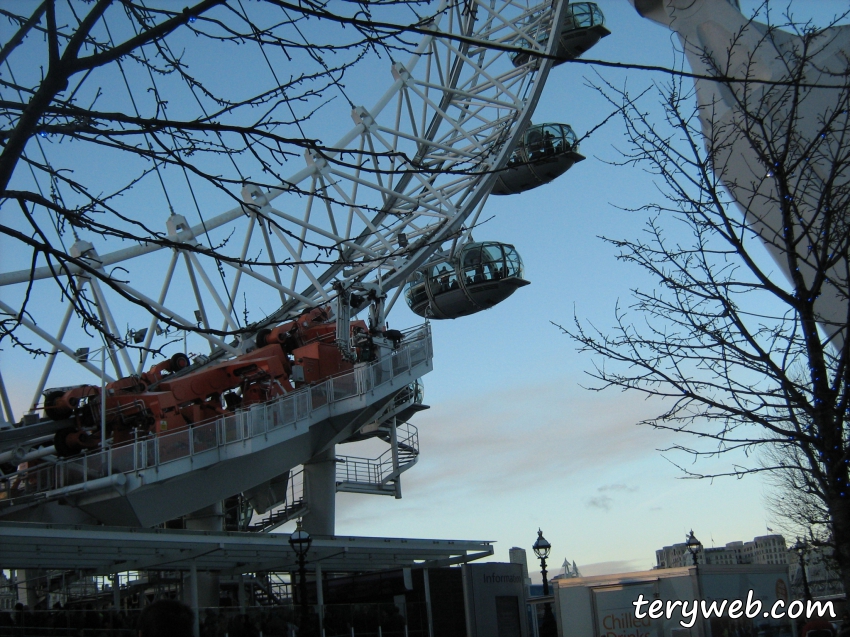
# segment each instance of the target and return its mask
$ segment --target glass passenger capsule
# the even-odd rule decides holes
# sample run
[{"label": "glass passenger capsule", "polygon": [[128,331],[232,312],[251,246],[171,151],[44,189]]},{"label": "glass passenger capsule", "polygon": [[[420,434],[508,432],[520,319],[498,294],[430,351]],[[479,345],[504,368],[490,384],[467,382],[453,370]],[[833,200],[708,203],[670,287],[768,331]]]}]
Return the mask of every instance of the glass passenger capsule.
[{"label": "glass passenger capsule", "polygon": [[509,297],[517,289],[528,284],[523,278],[523,266],[521,258],[513,246],[496,242],[480,242],[465,245],[456,259],[450,262],[443,262],[431,267],[425,272],[419,272],[406,284],[405,297],[412,311],[420,316],[438,319],[454,319],[488,309]]},{"label": "glass passenger capsule", "polygon": [[[604,15],[597,5],[591,2],[575,2],[568,5],[565,9],[564,18],[561,28],[557,47],[554,53],[559,59],[553,64],[556,66],[569,60],[577,58],[598,43],[600,39],[611,33],[604,25]],[[526,53],[518,53],[511,56],[513,64],[518,67],[534,59]],[[537,41],[542,45],[547,40],[545,35]]]},{"label": "glass passenger capsule", "polygon": [[506,169],[500,172],[492,191],[493,195],[505,195],[523,192],[550,182],[560,176],[576,163],[585,159],[578,151],[577,136],[569,125],[554,123],[528,126],[522,140],[509,159]]}]

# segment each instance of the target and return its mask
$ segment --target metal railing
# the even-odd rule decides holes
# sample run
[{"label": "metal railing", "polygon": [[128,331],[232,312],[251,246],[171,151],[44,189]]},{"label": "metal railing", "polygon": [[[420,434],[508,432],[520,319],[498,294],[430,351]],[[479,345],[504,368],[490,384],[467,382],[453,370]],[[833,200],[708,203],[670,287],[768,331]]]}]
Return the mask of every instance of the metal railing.
[{"label": "metal railing", "polygon": [[[395,469],[393,464],[392,449],[390,448],[382,453],[378,458],[367,458],[351,456],[339,456],[343,462],[337,464],[336,477],[337,484],[343,482],[375,485],[382,484],[391,477]],[[404,423],[397,428],[399,468],[414,460],[419,453],[418,429],[409,423]]]},{"label": "metal railing", "polygon": [[425,325],[406,332],[402,346],[372,363],[265,403],[258,404],[219,419],[189,426],[176,432],[157,436],[149,436],[93,454],[87,453],[46,466],[42,465],[21,470],[0,478],[0,508],[10,505],[23,498],[41,495],[50,497],[52,490],[63,494],[104,486],[124,474],[157,467],[167,463],[215,450],[243,441],[260,438],[275,430],[291,427],[311,416],[312,412],[330,404],[368,393],[409,372],[432,357],[430,326]]}]

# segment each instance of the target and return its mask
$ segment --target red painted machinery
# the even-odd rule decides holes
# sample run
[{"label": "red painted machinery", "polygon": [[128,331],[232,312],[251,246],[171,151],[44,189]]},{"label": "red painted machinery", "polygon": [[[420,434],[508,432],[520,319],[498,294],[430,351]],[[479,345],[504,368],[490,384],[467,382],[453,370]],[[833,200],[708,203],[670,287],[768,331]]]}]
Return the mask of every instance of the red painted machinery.
[{"label": "red painted machinery", "polygon": [[[293,391],[297,386],[319,382],[331,376],[351,370],[354,362],[371,360],[374,355],[368,329],[364,321],[350,322],[352,340],[357,346],[350,355],[345,355],[336,342],[336,323],[330,320],[329,307],[307,311],[293,321],[259,332],[255,338],[256,348],[249,352],[221,362],[208,364],[193,371],[180,372],[190,367],[190,360],[183,354],[176,354],[139,375],[128,376],[107,384],[105,401],[107,437],[111,434],[113,446],[129,441],[137,435],[169,433]],[[99,386],[82,385],[74,387],[48,390],[45,394],[44,411],[52,420],[72,420],[75,424],[56,433],[54,443],[58,455],[67,456],[100,446],[101,390]]]}]

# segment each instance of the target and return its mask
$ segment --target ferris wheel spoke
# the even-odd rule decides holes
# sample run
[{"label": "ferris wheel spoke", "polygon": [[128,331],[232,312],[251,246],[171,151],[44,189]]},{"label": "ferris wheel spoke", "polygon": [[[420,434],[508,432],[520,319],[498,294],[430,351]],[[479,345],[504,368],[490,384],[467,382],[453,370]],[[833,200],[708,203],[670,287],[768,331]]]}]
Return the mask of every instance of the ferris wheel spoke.
[{"label": "ferris wheel spoke", "polygon": [[[102,324],[112,335],[120,338],[121,331],[118,328],[102,288],[98,280],[93,277],[90,281],[90,286],[95,297],[95,302],[98,314]],[[120,378],[124,375],[114,343],[110,340],[108,347],[111,361],[115,370],[116,375]],[[125,349],[121,347],[120,352],[120,356],[127,368],[128,372],[134,368]]]},{"label": "ferris wheel spoke", "polygon": [[[196,324],[181,314],[176,310],[170,308],[148,296],[142,292],[125,283],[114,281],[113,285],[118,288],[129,297],[133,298],[139,304],[148,306],[174,322],[181,326],[179,329],[187,329],[192,330],[196,329]],[[220,348],[231,354],[238,354],[237,350],[216,336],[202,332],[198,332],[198,336],[209,342],[211,349]],[[198,311],[203,311],[200,307]]]},{"label": "ferris wheel spoke", "polygon": [[[359,176],[360,177],[363,160],[363,152],[365,145],[365,135],[360,135],[358,152],[355,158],[355,163],[356,167],[354,171],[354,177],[351,181],[351,188],[347,198],[352,202],[358,199],[357,195],[360,184]],[[354,218],[354,210],[353,205],[349,205],[346,217],[346,228],[344,234],[346,240],[351,238],[352,225]]]},{"label": "ferris wheel spoke", "polygon": [[292,288],[284,286],[246,266],[237,263],[229,262],[225,262],[225,264],[241,273],[285,294],[290,296],[289,302],[295,301],[308,305],[312,303],[312,299],[297,292]]},{"label": "ferris wheel spoke", "polygon": [[[339,235],[314,225],[302,221],[275,208],[269,208],[268,212],[287,222],[301,227],[303,233],[310,231],[324,238],[331,240],[335,246],[347,248],[360,252],[367,258],[378,256],[377,254],[369,250],[352,239],[347,239]],[[300,260],[303,250],[303,243],[299,243],[297,260]]]},{"label": "ferris wheel spoke", "polygon": [[[32,320],[25,315],[20,314],[0,299],[0,310],[9,315],[14,317],[25,327],[48,343],[71,358],[76,360],[75,352],[67,345],[40,327]],[[79,362],[83,367],[100,377],[100,370],[94,364],[87,362]],[[105,378],[110,382],[115,379],[105,374]]]},{"label": "ferris wheel spoke", "polygon": [[[239,257],[239,262],[244,263],[247,256],[256,223],[256,214],[251,214],[248,223]],[[229,293],[228,314],[234,314],[234,305],[238,292],[241,280],[242,271],[237,269]],[[221,330],[226,329],[227,321],[225,318],[222,325]]]},{"label": "ferris wheel spoke", "polygon": [[[396,200],[400,200],[411,204],[420,206],[430,211],[436,216],[445,216],[444,208],[436,206],[430,205],[421,198],[404,194],[381,187],[378,183],[368,181],[365,179],[356,177],[334,169],[329,169],[327,173],[345,180],[349,180],[368,187],[373,190],[387,196],[392,195]],[[365,215],[359,213],[364,222],[375,232],[374,226],[368,225],[372,223]],[[435,194],[435,198],[439,199],[439,196]],[[341,195],[347,197],[343,192]],[[448,203],[443,200],[443,204]],[[350,240],[350,236],[346,238]]]},{"label": "ferris wheel spoke", "polygon": [[[299,241],[297,247],[298,256],[297,261],[302,261],[306,238],[309,228],[314,227],[310,223],[315,196],[316,179],[314,175],[311,185],[311,190],[307,202],[303,219],[299,222],[295,220],[295,225],[300,227]],[[290,288],[295,289],[298,275],[298,270],[293,268],[290,285]],[[270,212],[283,218],[283,214],[273,208],[269,208]],[[316,227],[316,231],[320,230]],[[339,245],[339,241],[335,242]]]},{"label": "ferris wheel spoke", "polygon": [[[152,316],[148,328],[142,348],[139,362],[136,368],[136,373],[139,374],[143,371],[154,335],[157,333],[158,321],[156,316]],[[179,256],[179,252],[173,249],[158,298],[159,305],[164,303],[171,285]]]},{"label": "ferris wheel spoke", "polygon": [[[51,351],[47,356],[45,362],[40,378],[35,390],[30,406],[30,412],[36,409],[48,378],[53,368],[58,354],[61,350],[58,346],[54,345]],[[74,302],[68,300],[61,324],[55,337],[55,342],[62,342],[74,311]],[[79,285],[82,286],[85,284],[82,280]]]},{"label": "ferris wheel spoke", "polygon": [[424,92],[418,90],[415,83],[411,83],[407,86],[407,90],[415,93],[451,126],[454,130],[456,134],[454,138],[459,140],[461,138],[466,139],[475,149],[478,153],[470,153],[474,156],[479,157],[487,154],[487,150],[452,117],[438,105],[428,98]]},{"label": "ferris wheel spoke", "polygon": [[[386,206],[389,199],[388,193],[393,192],[389,184],[385,186],[381,167],[379,163],[372,133],[369,129],[363,134],[369,148],[370,160],[373,173],[377,182],[377,185],[380,190],[382,199],[382,205]],[[392,148],[387,148],[388,151],[393,152]]]},{"label": "ferris wheel spoke", "polygon": [[[320,296],[327,302],[331,301],[330,295],[326,292],[308,266],[302,263],[296,263],[294,267],[299,268],[315,287]],[[274,225],[271,229],[293,259],[297,259],[297,252],[288,241],[278,226]]]},{"label": "ferris wheel spoke", "polygon": [[[480,94],[480,92],[473,92],[458,88],[450,90],[453,97],[453,105],[472,105],[479,101],[484,106],[494,106],[509,109],[516,109],[516,103],[503,101],[495,97],[491,98]],[[437,86],[429,82],[415,80],[411,78],[411,84],[416,86],[423,87],[426,91],[427,97],[427,90],[433,88],[437,88]],[[468,102],[457,101],[457,97],[468,98]]]},{"label": "ferris wheel spoke", "polygon": [[[196,304],[200,317],[199,324],[205,329],[210,329],[210,325],[205,306],[200,290],[192,263],[186,251],[181,251],[184,261],[191,286],[193,291]],[[212,343],[210,343],[211,352],[214,347]]]},{"label": "ferris wheel spoke", "polygon": [[[260,219],[259,225],[262,236],[268,255],[268,260],[271,264],[271,268],[274,279],[278,285],[282,285],[279,268],[277,264],[277,260],[270,238],[270,233],[264,219]],[[286,299],[284,294],[280,292],[281,303],[285,303]]]},{"label": "ferris wheel spoke", "polygon": [[[492,8],[485,2],[476,0],[476,7],[482,9],[488,14],[489,18],[487,25],[479,32],[481,38],[502,44],[510,44],[527,48],[539,48],[539,44],[535,37],[539,28],[544,26],[543,19],[546,14],[542,14],[537,8],[525,8],[519,16],[512,16],[510,20],[503,16],[505,6],[509,5],[518,6],[514,3],[503,3],[498,10]],[[507,32],[504,36],[493,37],[502,32]],[[524,27],[519,29],[520,23]]]},{"label": "ferris wheel spoke", "polygon": [[[191,261],[193,268],[200,276],[209,294],[222,314],[224,319],[227,323],[231,330],[236,331],[239,329],[239,325],[232,319],[231,314],[219,294],[200,262],[197,255],[188,251],[185,255]],[[285,297],[281,296],[283,302],[285,302]]]}]

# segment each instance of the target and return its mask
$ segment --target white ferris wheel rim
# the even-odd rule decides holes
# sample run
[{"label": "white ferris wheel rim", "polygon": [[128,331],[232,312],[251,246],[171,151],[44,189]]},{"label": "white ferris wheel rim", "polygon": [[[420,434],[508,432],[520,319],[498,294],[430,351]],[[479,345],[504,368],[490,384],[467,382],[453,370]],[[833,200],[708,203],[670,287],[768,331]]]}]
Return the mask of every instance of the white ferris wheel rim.
[{"label": "white ferris wheel rim", "polygon": [[[230,289],[218,289],[197,252],[145,243],[99,255],[89,252],[83,254],[96,269],[124,266],[160,250],[171,250],[171,258],[158,297],[118,280],[114,286],[183,326],[214,328],[208,310],[218,310],[223,327],[237,332],[234,302],[242,278],[255,280],[280,296],[280,308],[250,326],[254,331],[285,320],[310,307],[330,302],[336,295],[331,286],[379,278],[385,291],[395,290],[388,300],[388,311],[397,300],[405,281],[449,241],[465,241],[497,177],[530,119],[552,64],[552,58],[531,58],[515,68],[507,51],[489,44],[535,49],[551,55],[557,46],[557,34],[551,35],[552,25],[559,24],[568,2],[544,2],[536,5],[500,0],[443,1],[432,35],[425,36],[407,64],[393,64],[393,84],[371,108],[357,107],[353,112],[354,126],[332,148],[354,158],[345,164],[335,164],[333,155],[306,154],[307,165],[277,187],[266,191],[248,185],[242,192],[246,203],[191,227],[180,217],[169,217],[169,239],[188,244],[207,231],[247,223],[241,254],[243,258],[259,227],[270,256],[275,246],[294,266],[288,283],[277,266],[264,274],[256,267],[227,263],[235,274]],[[65,354],[100,378],[100,365],[74,359],[75,350],[65,337],[73,309],[67,302],[60,322],[51,329],[26,315],[19,316],[21,323],[51,348],[33,399],[33,408],[45,386],[57,354]],[[196,322],[165,300],[182,256],[203,319]],[[305,240],[335,244],[342,257],[322,270],[301,263]],[[105,287],[92,277],[87,281],[104,325],[119,336],[120,318]],[[55,272],[46,267],[0,273],[0,289],[29,281],[49,283]],[[111,347],[108,354],[115,377],[141,372],[147,356],[134,363],[124,349]],[[214,356],[238,355],[239,347],[213,334],[203,334]],[[308,192],[300,217],[276,202],[296,188]],[[148,349],[158,324],[152,319],[143,346]],[[330,225],[322,226],[313,215],[323,207]],[[16,310],[0,298],[0,310],[15,317]],[[476,17],[465,27],[463,21],[471,15]]]}]

